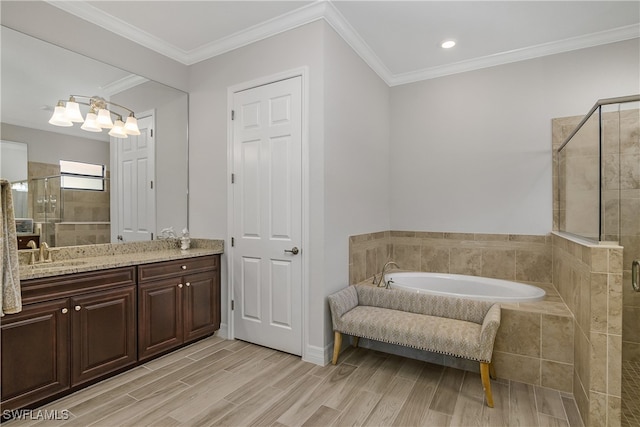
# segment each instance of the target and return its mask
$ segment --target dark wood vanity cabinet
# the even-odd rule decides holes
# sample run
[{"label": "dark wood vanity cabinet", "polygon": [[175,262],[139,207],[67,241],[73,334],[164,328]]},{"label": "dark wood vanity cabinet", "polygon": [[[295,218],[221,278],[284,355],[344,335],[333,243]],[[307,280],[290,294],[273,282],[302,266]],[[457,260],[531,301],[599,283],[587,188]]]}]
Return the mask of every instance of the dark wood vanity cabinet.
[{"label": "dark wood vanity cabinet", "polygon": [[70,324],[69,305],[67,299],[56,300],[26,305],[20,313],[4,316],[1,321],[1,339],[2,351],[1,372],[2,376],[1,381],[2,409],[17,409],[58,394],[70,388],[70,351],[69,346]]},{"label": "dark wood vanity cabinet", "polygon": [[138,359],[143,361],[214,332],[220,327],[220,255],[206,256],[144,265],[138,266]]},{"label": "dark wood vanity cabinet", "polygon": [[136,363],[136,336],[135,299],[136,295],[135,276],[135,266],[101,271],[30,280],[22,283],[23,311],[17,314],[7,315],[0,320],[2,352],[2,392],[2,409],[23,408],[123,369]]},{"label": "dark wood vanity cabinet", "polygon": [[165,262],[79,273],[23,281],[21,285],[23,308],[21,312],[0,318],[1,360],[1,404],[3,410],[29,408],[70,392],[202,337],[212,334],[220,327],[220,254]]}]

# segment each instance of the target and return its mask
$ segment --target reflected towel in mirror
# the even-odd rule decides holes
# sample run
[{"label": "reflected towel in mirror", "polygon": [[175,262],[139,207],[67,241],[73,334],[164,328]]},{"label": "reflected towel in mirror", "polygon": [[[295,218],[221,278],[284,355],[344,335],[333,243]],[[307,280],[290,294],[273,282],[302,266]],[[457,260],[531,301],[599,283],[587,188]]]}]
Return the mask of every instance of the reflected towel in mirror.
[{"label": "reflected towel in mirror", "polygon": [[2,261],[0,268],[0,275],[2,278],[2,283],[0,295],[0,315],[19,313],[22,309],[19,270],[17,242],[17,238],[11,189],[11,184],[6,180],[0,180],[0,249]]}]

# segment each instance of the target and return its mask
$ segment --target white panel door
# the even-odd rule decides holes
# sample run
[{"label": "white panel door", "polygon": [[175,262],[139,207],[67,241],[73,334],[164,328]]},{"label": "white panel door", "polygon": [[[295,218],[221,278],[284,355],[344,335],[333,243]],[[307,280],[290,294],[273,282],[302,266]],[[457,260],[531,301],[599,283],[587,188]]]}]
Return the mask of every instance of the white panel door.
[{"label": "white panel door", "polygon": [[153,130],[154,119],[152,115],[138,119],[138,124],[141,134],[137,136],[130,135],[125,139],[111,138],[116,147],[115,162],[115,168],[112,167],[112,188],[116,189],[115,194],[112,194],[112,200],[117,204],[112,209],[112,218],[115,213],[116,222],[112,221],[112,227],[117,228],[111,232],[116,235],[116,239],[120,241],[140,241],[153,240],[156,224],[154,176],[155,178],[155,148]]},{"label": "white panel door", "polygon": [[233,189],[234,211],[233,226],[232,271],[234,309],[234,334],[237,338],[298,355],[302,353],[302,223],[301,146],[302,142],[301,119],[301,77],[296,77],[243,91],[234,94],[233,149],[233,166],[234,180]]}]

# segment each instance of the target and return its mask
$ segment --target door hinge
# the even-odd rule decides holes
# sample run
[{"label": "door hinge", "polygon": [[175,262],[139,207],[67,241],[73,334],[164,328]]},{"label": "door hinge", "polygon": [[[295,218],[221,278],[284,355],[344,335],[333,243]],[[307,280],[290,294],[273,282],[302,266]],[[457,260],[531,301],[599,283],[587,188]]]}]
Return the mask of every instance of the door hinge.
[{"label": "door hinge", "polygon": [[153,181],[150,181],[150,188],[153,189]]},{"label": "door hinge", "polygon": [[232,237],[231,240],[231,246],[234,247],[235,241],[234,237]]},{"label": "door hinge", "polygon": [[232,184],[235,183],[235,175],[233,172],[231,175],[231,182]]},{"label": "door hinge", "polygon": [[231,112],[231,120],[235,120],[235,112],[233,109]]},{"label": "door hinge", "polygon": [[234,308],[234,300],[232,300],[231,303],[231,309],[233,312]]},{"label": "door hinge", "polygon": [[150,129],[150,136],[153,137],[153,129]]},{"label": "door hinge", "polygon": [[154,240],[154,234],[152,231],[151,236],[151,240]]}]

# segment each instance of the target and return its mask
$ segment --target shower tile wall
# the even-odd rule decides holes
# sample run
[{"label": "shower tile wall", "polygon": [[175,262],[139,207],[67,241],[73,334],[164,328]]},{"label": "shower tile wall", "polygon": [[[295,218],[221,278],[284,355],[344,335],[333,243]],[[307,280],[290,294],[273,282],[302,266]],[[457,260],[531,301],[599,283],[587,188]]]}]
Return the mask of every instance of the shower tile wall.
[{"label": "shower tile wall", "polygon": [[620,425],[621,408],[622,312],[622,248],[618,246],[591,245],[578,242],[553,234],[553,283],[573,314],[574,324],[574,356],[573,393],[586,426],[609,426]]},{"label": "shower tile wall", "polygon": [[[631,290],[631,264],[634,259],[640,259],[640,114],[638,109],[629,109],[618,112],[604,112],[602,122],[603,145],[602,184],[603,203],[602,208],[602,223],[603,239],[610,241],[617,241],[623,248],[623,259],[620,266],[622,274],[622,363],[640,363],[640,333],[637,325],[640,318],[640,294]],[[560,223],[560,212],[565,208],[559,200],[557,191],[558,183],[556,150],[580,121],[582,116],[553,119],[552,124],[553,131],[554,175],[554,230],[558,230]],[[640,422],[640,411],[636,408],[634,414],[630,413],[622,420],[629,419]],[[597,163],[589,172],[582,175],[583,183],[589,181],[588,176],[598,172]],[[585,171],[588,158],[584,157],[582,167],[577,159],[576,169]],[[631,411],[631,407],[623,406],[623,411]],[[623,371],[628,373],[637,371],[630,368]],[[585,153],[585,148],[578,148],[581,152]],[[592,129],[597,137],[597,128]],[[637,400],[637,394],[631,398]],[[631,381],[636,379],[622,379]]]},{"label": "shower tile wall", "polygon": [[[110,242],[110,189],[108,183],[105,191],[63,190],[61,200],[57,201],[57,211],[48,217],[50,221],[55,223],[55,227],[45,227],[43,240],[58,246],[81,245],[87,244],[106,243]],[[55,176],[60,174],[59,165],[35,162],[28,162],[28,173],[30,181],[35,178]],[[45,220],[45,214],[38,212],[38,204],[34,204],[33,192],[29,191],[29,200],[30,214],[37,223]],[[48,182],[53,188],[52,193],[60,195],[59,179],[53,179]],[[107,170],[107,179],[110,174]]]},{"label": "shower tile wall", "polygon": [[[527,282],[543,288],[548,292],[544,301],[534,303],[502,304],[502,320],[495,344],[494,361],[499,377],[570,392],[573,386],[573,322],[570,312],[551,283],[552,275],[551,236],[449,233],[394,231],[386,231],[350,237],[350,283],[371,283],[375,274],[379,274],[385,262],[392,258],[403,269],[421,271],[472,275]],[[471,369],[452,360],[443,359],[437,363]],[[409,357],[420,357],[417,353]]]}]

